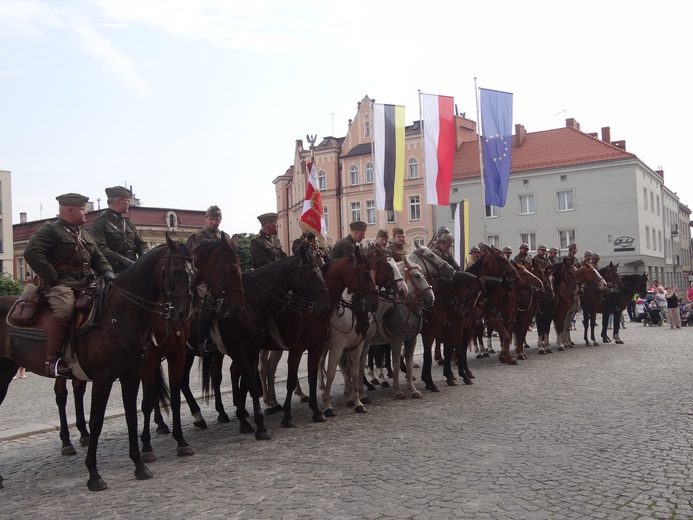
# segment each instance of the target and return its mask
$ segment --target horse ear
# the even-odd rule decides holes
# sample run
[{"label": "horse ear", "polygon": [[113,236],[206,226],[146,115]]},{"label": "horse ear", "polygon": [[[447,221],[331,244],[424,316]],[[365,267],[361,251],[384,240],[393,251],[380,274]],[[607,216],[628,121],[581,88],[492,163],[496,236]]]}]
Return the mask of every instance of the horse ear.
[{"label": "horse ear", "polygon": [[236,246],[238,246],[238,236],[237,234],[233,234],[230,239],[230,242]]},{"label": "horse ear", "polygon": [[421,248],[420,244],[417,242],[415,242],[415,246],[417,250],[420,250]]},{"label": "horse ear", "polygon": [[354,253],[357,260],[360,260],[362,257],[361,251],[361,247],[360,246],[356,246]]},{"label": "horse ear", "polygon": [[168,231],[167,230],[165,234],[166,238],[166,241],[169,248],[169,249],[173,249],[175,247],[175,243],[173,241],[170,237],[168,233]]}]

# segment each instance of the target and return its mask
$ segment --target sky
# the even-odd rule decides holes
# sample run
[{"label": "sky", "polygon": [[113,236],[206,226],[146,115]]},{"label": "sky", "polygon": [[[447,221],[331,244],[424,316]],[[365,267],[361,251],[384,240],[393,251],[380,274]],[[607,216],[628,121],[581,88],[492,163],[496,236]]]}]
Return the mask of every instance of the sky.
[{"label": "sky", "polygon": [[310,135],[343,137],[361,99],[367,95],[379,102],[405,105],[407,125],[419,118],[418,92],[454,96],[459,112],[476,121],[475,86],[513,93],[513,120],[531,133],[565,126],[565,118],[576,118],[584,132],[600,132],[604,126],[652,169],[664,169],[665,184],[693,208],[693,179],[688,170],[693,104],[690,100],[688,55],[693,47],[693,34],[676,3],[635,1],[527,2],[374,1],[260,0],[0,0],[0,170],[12,171],[12,219],[16,224],[22,211],[31,221],[57,214],[56,195],[77,191],[106,208],[105,186],[130,185],[144,206],[203,210],[214,203],[223,209],[222,229],[230,233],[258,231],[257,215],[277,209],[273,180],[292,166],[296,141]]}]

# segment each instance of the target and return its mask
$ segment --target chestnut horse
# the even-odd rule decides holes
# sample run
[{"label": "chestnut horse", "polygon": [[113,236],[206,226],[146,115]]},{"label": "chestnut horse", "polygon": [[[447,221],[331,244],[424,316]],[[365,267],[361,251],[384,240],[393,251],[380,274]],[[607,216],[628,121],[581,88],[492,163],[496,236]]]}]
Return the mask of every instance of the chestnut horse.
[{"label": "chestnut horse", "polygon": [[[148,252],[107,287],[106,301],[96,326],[72,336],[71,341],[74,358],[68,360],[75,373],[82,372],[93,382],[89,425],[91,432],[85,464],[89,470],[88,489],[94,491],[107,488],[98,471],[96,453],[108,400],[114,381],[119,378],[128,429],[129,455],[135,466],[135,476],[139,480],[152,478],[152,474],[141,459],[137,436],[137,396],[140,380],[140,366],[151,345],[151,332],[148,326],[154,313],[161,307],[157,302],[161,294],[167,295],[166,305],[170,310],[170,318],[178,323],[186,322],[191,314],[193,270],[192,254],[185,244],[175,243],[167,236],[167,243]],[[0,403],[4,400],[10,380],[20,365],[39,375],[44,375],[45,347],[45,333],[38,329],[15,329],[6,324],[6,317],[16,297],[0,297],[0,335],[3,339],[0,351]],[[46,309],[38,325],[44,325],[50,317],[50,310]]]}]

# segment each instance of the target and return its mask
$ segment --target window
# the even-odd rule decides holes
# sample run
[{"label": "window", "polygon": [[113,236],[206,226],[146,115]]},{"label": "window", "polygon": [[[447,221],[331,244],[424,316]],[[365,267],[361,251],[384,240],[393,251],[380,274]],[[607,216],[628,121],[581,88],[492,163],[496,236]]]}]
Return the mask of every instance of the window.
[{"label": "window", "polygon": [[567,250],[569,245],[572,243],[576,243],[575,236],[575,230],[572,229],[568,230],[563,230],[559,231],[559,235],[560,249],[563,250]]},{"label": "window", "polygon": [[487,205],[485,206],[486,216],[488,218],[497,218],[499,215],[499,206]]},{"label": "window", "polygon": [[536,244],[537,246],[536,238],[536,234],[534,233],[524,233],[520,234],[520,242],[523,243],[527,243],[529,246],[529,250],[532,251],[536,251]]},{"label": "window", "polygon": [[574,210],[574,198],[573,191],[571,190],[569,191],[561,191],[557,192],[557,203],[558,211],[565,211]]},{"label": "window", "polygon": [[412,221],[417,221],[421,219],[421,211],[420,196],[416,195],[409,197],[409,207],[410,211],[409,220]]},{"label": "window", "polygon": [[351,205],[351,222],[359,220],[361,220],[361,209],[360,202],[352,202]]},{"label": "window", "polygon": [[411,158],[408,163],[408,178],[411,179],[415,179],[419,177],[418,168],[418,162],[415,158]]},{"label": "window", "polygon": [[520,214],[532,214],[536,212],[536,208],[534,194],[528,195],[520,195],[519,198]]},{"label": "window", "polygon": [[647,192],[647,188],[643,188],[643,189],[644,209],[647,210],[648,208],[648,201]]},{"label": "window", "polygon": [[322,191],[322,190],[326,190],[326,174],[324,170],[320,170],[318,173],[318,189]]},{"label": "window", "polygon": [[329,221],[328,206],[323,206],[323,220],[325,228],[325,230],[329,229]]},{"label": "window", "polygon": [[660,215],[660,198],[658,194],[656,197],[656,211],[657,215]]},{"label": "window", "polygon": [[387,213],[387,223],[391,224],[396,222],[395,217],[395,212],[391,210],[388,210]]},{"label": "window", "polygon": [[373,225],[376,223],[375,212],[375,202],[373,201],[366,201],[366,219],[367,224],[369,224]]},{"label": "window", "polygon": [[486,243],[497,248],[500,248],[500,239],[498,235],[489,235],[487,238]]},{"label": "window", "polygon": [[370,126],[370,122],[367,118],[364,122],[364,135],[365,137],[369,137],[371,135]]},{"label": "window", "polygon": [[166,216],[166,220],[169,230],[172,230],[177,228],[177,222],[178,222],[176,213],[171,211],[169,211]]},{"label": "window", "polygon": [[426,245],[425,239],[423,238],[416,238],[413,242],[421,247],[425,247]]},{"label": "window", "polygon": [[25,267],[24,258],[20,257],[17,260],[17,266],[18,280],[23,281],[25,278]]},{"label": "window", "polygon": [[350,167],[350,185],[358,185],[359,181],[359,173],[358,168],[355,164]]},{"label": "window", "polygon": [[661,252],[662,248],[662,234],[661,230],[659,231],[658,232],[658,243],[659,249]]},{"label": "window", "polygon": [[652,232],[652,249],[656,250],[657,248],[657,242],[656,231],[653,227]]},{"label": "window", "polygon": [[373,181],[374,175],[374,169],[372,163],[367,163],[365,167],[366,175],[366,182],[367,184],[371,184],[375,181]]},{"label": "window", "polygon": [[646,226],[645,239],[646,237],[646,248],[649,249],[650,247],[650,231],[649,226]]}]

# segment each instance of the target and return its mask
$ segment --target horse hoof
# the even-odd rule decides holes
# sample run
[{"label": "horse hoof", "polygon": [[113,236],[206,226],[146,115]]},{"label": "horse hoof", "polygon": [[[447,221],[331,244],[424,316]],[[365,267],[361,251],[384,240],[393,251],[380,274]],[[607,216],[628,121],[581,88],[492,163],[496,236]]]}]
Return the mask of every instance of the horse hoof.
[{"label": "horse hoof", "polygon": [[549,349],[545,349],[545,353],[547,354],[551,354],[553,353],[552,349],[548,348]]},{"label": "horse hoof", "polygon": [[242,423],[239,428],[240,433],[245,434],[255,433],[253,428],[250,424],[246,423]]},{"label": "horse hoof", "polygon": [[388,382],[387,381],[383,381],[380,386],[384,388],[389,388],[390,386]]},{"label": "horse hoof", "polygon": [[491,357],[489,356],[491,355],[487,352],[486,352],[482,354],[482,357],[487,358]]},{"label": "horse hoof", "polygon": [[89,436],[85,436],[80,438],[80,444],[82,447],[86,447],[89,445],[90,441],[90,437]]},{"label": "horse hoof", "polygon": [[457,384],[455,380],[451,379],[447,379],[446,382],[448,386],[457,386]]},{"label": "horse hoof", "polygon": [[336,417],[337,415],[338,414],[334,411],[335,410],[331,408],[325,410],[324,415],[327,417]]},{"label": "horse hoof", "polygon": [[107,486],[105,482],[99,477],[99,478],[92,480],[90,479],[87,484],[90,491],[99,491],[107,489]]},{"label": "horse hoof", "polygon": [[490,349],[489,350],[488,348],[487,353],[491,354],[495,354],[497,352],[492,348]]},{"label": "horse hoof", "polygon": [[147,480],[153,478],[153,474],[152,473],[147,467],[143,465],[142,467],[135,470],[135,476],[137,480]]},{"label": "horse hoof", "polygon": [[346,402],[346,407],[351,408],[355,407],[355,400],[350,400]]},{"label": "horse hoof", "polygon": [[[467,370],[466,375],[469,379],[473,379],[476,377],[469,371],[468,372]],[[466,374],[461,374],[464,375]]]},{"label": "horse hoof", "polygon": [[540,355],[544,355],[547,353],[543,350],[539,350],[538,352]]},{"label": "horse hoof", "polygon": [[476,357],[476,359],[482,359],[484,356],[481,354],[477,354]]},{"label": "horse hoof", "polygon": [[355,406],[354,411],[356,413],[367,413],[367,411],[363,405],[361,405],[356,407]]},{"label": "horse hoof", "polygon": [[177,448],[177,456],[191,456],[195,454],[194,449],[190,446],[183,446]]},{"label": "horse hoof", "polygon": [[308,403],[309,401],[309,397],[307,396],[303,396],[300,398],[300,402],[303,403]]},{"label": "horse hoof", "polygon": [[224,414],[220,414],[217,419],[217,423],[223,424],[224,423],[228,423],[231,421],[230,420],[229,416],[225,413]]},{"label": "horse hoof", "polygon": [[364,404],[372,404],[370,397],[366,396],[360,401]]},{"label": "horse hoof", "polygon": [[472,385],[473,383],[474,382],[470,379],[466,377],[464,377],[463,380],[464,384],[467,385]]},{"label": "horse hoof", "polygon": [[379,385],[381,384],[379,380],[375,378],[374,378],[369,382],[373,385]]},{"label": "horse hoof", "polygon": [[425,388],[430,391],[434,393],[436,393],[441,392],[435,384],[427,384]]},{"label": "horse hoof", "polygon": [[621,340],[616,340],[615,343],[618,344],[623,344],[625,343]]},{"label": "horse hoof", "polygon": [[154,462],[157,460],[155,454],[152,452],[142,452],[141,455],[141,460],[146,463],[149,463]]},{"label": "horse hoof", "polygon": [[293,428],[296,426],[294,421],[292,420],[294,419],[283,419],[281,422],[282,427],[287,428]]},{"label": "horse hoof", "polygon": [[206,429],[208,428],[207,424],[205,420],[200,420],[202,421],[194,421],[194,424],[193,422],[194,427],[201,429]]},{"label": "horse hoof", "polygon": [[265,410],[265,414],[273,415],[274,414],[278,413],[283,412],[283,408],[282,405],[277,404]]},{"label": "horse hoof", "polygon": [[444,360],[440,359],[436,360],[438,365],[444,365]]},{"label": "horse hoof", "polygon": [[160,435],[168,435],[170,434],[170,430],[168,426],[167,425],[163,425],[157,427],[156,433]]},{"label": "horse hoof", "polygon": [[405,400],[406,398],[405,394],[401,392],[396,394],[395,394],[394,398],[398,400]]},{"label": "horse hoof", "polygon": [[593,346],[599,346],[601,345],[597,342],[593,342]]},{"label": "horse hoof", "polygon": [[67,456],[76,455],[76,450],[72,444],[62,447],[61,452],[62,456]]},{"label": "horse hoof", "polygon": [[256,440],[269,440],[271,439],[271,435],[266,431],[262,432],[260,432],[259,431],[255,433],[255,436]]},{"label": "horse hoof", "polygon": [[422,398],[422,394],[419,392],[417,391],[412,393],[412,398],[416,399],[420,399]]},{"label": "horse hoof", "polygon": [[314,414],[312,417],[313,422],[320,423],[326,422],[326,419],[324,414],[322,413],[317,413],[319,414]]}]

